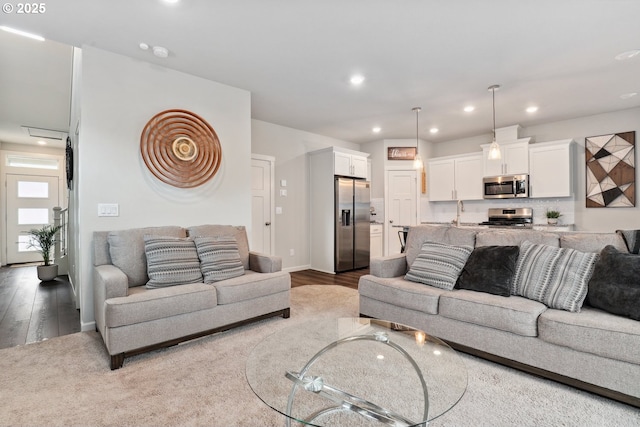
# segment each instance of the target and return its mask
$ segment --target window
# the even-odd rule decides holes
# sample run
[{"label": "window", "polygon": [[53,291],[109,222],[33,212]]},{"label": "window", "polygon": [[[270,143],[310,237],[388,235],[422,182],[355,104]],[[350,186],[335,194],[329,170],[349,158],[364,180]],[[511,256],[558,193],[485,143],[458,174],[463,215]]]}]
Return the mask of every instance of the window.
[{"label": "window", "polygon": [[59,170],[59,160],[50,158],[30,157],[18,155],[7,155],[6,160],[7,166],[25,168],[45,169],[54,170]]},{"label": "window", "polygon": [[46,208],[18,208],[18,225],[30,225],[49,224],[49,210]]},{"label": "window", "polygon": [[46,182],[20,181],[18,181],[18,193],[17,191],[18,198],[49,198],[49,184]]}]

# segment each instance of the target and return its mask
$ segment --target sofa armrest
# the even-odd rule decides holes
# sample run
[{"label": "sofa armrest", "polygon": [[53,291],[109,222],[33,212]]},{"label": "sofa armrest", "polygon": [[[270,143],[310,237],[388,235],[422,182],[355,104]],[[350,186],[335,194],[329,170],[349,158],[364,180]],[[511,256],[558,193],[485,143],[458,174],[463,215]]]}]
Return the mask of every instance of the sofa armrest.
[{"label": "sofa armrest", "polygon": [[384,278],[391,278],[405,275],[407,271],[407,267],[406,254],[403,253],[384,257],[375,257],[370,259],[370,274],[377,277]]},{"label": "sofa armrest", "polygon": [[260,273],[271,273],[281,271],[282,267],[282,258],[277,256],[272,256],[256,252],[250,251],[249,254],[249,266],[250,270]]},{"label": "sofa armrest", "polygon": [[111,298],[120,297],[124,297],[128,295],[128,279],[125,273],[116,266],[109,264],[94,266],[94,314],[97,328],[104,335],[104,325],[106,324],[105,313],[105,301]]}]

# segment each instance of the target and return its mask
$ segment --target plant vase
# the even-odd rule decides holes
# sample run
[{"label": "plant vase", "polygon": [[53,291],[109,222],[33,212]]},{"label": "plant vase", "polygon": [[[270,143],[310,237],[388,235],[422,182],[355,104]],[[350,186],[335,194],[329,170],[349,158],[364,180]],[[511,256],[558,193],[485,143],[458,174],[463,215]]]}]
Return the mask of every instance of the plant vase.
[{"label": "plant vase", "polygon": [[53,280],[57,277],[58,273],[58,264],[52,264],[50,265],[43,265],[37,266],[37,275],[39,280],[44,281],[49,281]]},{"label": "plant vase", "polygon": [[547,223],[550,225],[557,225],[558,223],[558,218],[547,218]]}]

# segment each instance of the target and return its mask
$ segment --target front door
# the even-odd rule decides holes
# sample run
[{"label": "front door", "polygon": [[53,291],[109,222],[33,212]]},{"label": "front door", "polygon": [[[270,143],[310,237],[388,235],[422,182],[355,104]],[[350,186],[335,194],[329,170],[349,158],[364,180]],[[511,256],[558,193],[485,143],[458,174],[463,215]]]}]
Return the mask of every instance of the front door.
[{"label": "front door", "polygon": [[250,246],[251,250],[269,255],[272,255],[272,232],[273,228],[272,221],[272,217],[273,161],[269,159],[254,158],[252,160],[252,173],[251,178],[252,192],[252,219],[251,242]]},{"label": "front door", "polygon": [[59,191],[58,186],[59,178],[55,176],[21,175],[16,174],[7,174],[7,188],[6,197],[7,215],[6,232],[7,264],[42,261],[42,257],[35,248],[30,247],[31,234],[29,230],[53,223],[53,208],[59,205]]},{"label": "front door", "polygon": [[385,255],[391,255],[401,253],[401,243],[399,235],[403,226],[412,226],[417,224],[418,215],[417,194],[417,170],[390,170],[386,172],[386,189],[387,195],[386,199],[385,247],[386,251]]}]

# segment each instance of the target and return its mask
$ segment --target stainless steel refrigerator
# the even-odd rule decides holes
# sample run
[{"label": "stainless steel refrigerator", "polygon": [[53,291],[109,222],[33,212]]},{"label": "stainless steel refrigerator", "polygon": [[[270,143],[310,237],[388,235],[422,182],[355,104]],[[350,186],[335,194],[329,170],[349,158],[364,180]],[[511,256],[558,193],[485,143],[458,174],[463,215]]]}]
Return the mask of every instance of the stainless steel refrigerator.
[{"label": "stainless steel refrigerator", "polygon": [[340,177],[335,177],[335,271],[339,272],[368,267],[370,255],[370,182],[359,179]]}]

